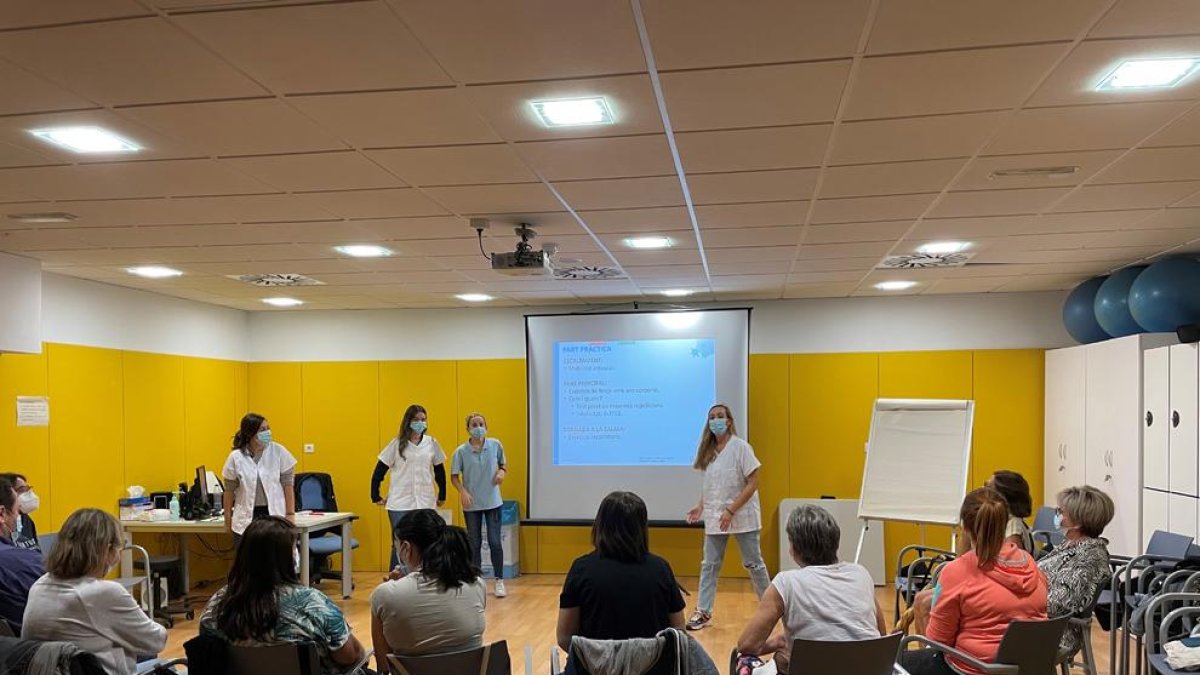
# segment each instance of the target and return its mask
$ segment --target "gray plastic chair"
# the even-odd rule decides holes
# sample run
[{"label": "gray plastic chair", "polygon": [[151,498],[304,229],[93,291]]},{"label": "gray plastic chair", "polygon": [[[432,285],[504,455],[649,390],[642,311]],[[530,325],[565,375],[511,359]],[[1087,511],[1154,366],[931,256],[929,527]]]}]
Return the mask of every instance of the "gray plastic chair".
[{"label": "gray plastic chair", "polygon": [[993,675],[1055,675],[1058,658],[1058,645],[1071,615],[1045,620],[1015,620],[1010,623],[1001,642],[993,663],[987,663],[956,649],[921,636],[911,636],[903,639],[903,645],[918,643],[969,664],[980,671]]},{"label": "gray plastic chair", "polygon": [[321,664],[319,654],[314,645],[305,643],[292,643],[268,646],[248,647],[230,646],[229,652],[235,675],[261,675],[267,673],[278,675],[321,675]]},{"label": "gray plastic chair", "polygon": [[445,675],[453,673],[468,673],[472,675],[511,675],[511,662],[506,641],[501,640],[481,647],[442,654],[423,656],[401,656],[390,653],[387,657],[390,667],[401,675]]},{"label": "gray plastic chair", "polygon": [[[831,673],[853,673],[857,675],[893,675],[903,633],[894,633],[880,638],[858,641],[817,641],[798,639],[793,641],[790,654],[789,675],[827,675]],[[731,659],[730,675],[736,675],[737,653],[735,649]]]}]

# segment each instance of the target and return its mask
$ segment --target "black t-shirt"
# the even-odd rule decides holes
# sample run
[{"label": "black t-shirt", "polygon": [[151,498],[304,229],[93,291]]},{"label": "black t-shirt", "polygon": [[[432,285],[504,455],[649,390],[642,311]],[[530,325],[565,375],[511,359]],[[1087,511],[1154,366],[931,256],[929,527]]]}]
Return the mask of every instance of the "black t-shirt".
[{"label": "black t-shirt", "polygon": [[613,640],[652,637],[670,625],[669,615],[684,610],[685,603],[669,563],[657,556],[649,553],[640,563],[627,563],[600,556],[594,551],[575,560],[566,578],[560,597],[560,608],[580,608],[580,628],[578,634],[584,638]]}]

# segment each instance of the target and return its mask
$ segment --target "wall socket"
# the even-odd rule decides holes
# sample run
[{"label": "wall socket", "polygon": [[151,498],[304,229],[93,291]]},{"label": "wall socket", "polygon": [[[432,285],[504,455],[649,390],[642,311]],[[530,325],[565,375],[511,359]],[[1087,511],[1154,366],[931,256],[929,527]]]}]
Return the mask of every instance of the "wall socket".
[{"label": "wall socket", "polygon": [[315,445],[311,443],[306,443],[303,447],[305,454],[313,454],[315,451]]}]

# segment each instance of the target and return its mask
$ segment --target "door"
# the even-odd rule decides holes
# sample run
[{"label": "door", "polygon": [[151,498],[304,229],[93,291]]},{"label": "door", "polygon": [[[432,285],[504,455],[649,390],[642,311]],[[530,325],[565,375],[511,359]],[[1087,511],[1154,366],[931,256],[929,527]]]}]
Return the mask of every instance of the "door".
[{"label": "door", "polygon": [[1168,515],[1167,524],[1171,532],[1196,538],[1198,529],[1197,498],[1186,495],[1168,494]]},{"label": "door", "polygon": [[1150,489],[1146,489],[1143,494],[1142,513],[1142,541],[1139,553],[1144,551],[1151,536],[1157,530],[1170,531],[1169,522],[1169,514],[1168,493]]},{"label": "door", "polygon": [[1144,487],[1165,491],[1170,490],[1169,473],[1169,447],[1170,413],[1169,409],[1170,391],[1170,347],[1144,351],[1143,387],[1145,412],[1143,418],[1143,451]]},{"label": "door", "polygon": [[1044,503],[1053,504],[1056,496],[1063,488],[1083,484],[1085,477],[1084,461],[1085,437],[1085,363],[1086,346],[1046,351],[1044,451],[1045,466],[1044,477]]},{"label": "door", "polygon": [[1198,392],[1198,364],[1196,344],[1182,344],[1169,347],[1170,357],[1169,389],[1170,393],[1169,432],[1170,491],[1179,494],[1197,496],[1197,435],[1198,431],[1197,418]]},{"label": "door", "polygon": [[1085,466],[1086,483],[1106,491],[1115,502],[1116,516],[1104,534],[1110,541],[1110,552],[1117,555],[1134,555],[1141,552],[1141,522],[1140,505],[1142,497],[1142,459],[1141,446],[1144,410],[1142,404],[1142,355],[1141,343],[1137,336],[1088,345],[1086,359]]}]

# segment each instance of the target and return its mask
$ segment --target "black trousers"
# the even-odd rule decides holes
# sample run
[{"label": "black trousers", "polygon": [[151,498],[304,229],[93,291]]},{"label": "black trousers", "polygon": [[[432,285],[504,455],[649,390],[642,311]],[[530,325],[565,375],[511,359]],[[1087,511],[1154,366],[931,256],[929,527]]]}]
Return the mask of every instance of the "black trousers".
[{"label": "black trousers", "polygon": [[898,660],[899,664],[912,675],[957,675],[946,662],[942,653],[931,649],[921,649],[919,650],[903,652]]},{"label": "black trousers", "polygon": [[[252,522],[269,516],[269,508],[265,506],[255,506],[252,515]],[[243,536],[235,532],[232,535],[233,541],[235,548],[239,545]]]}]

